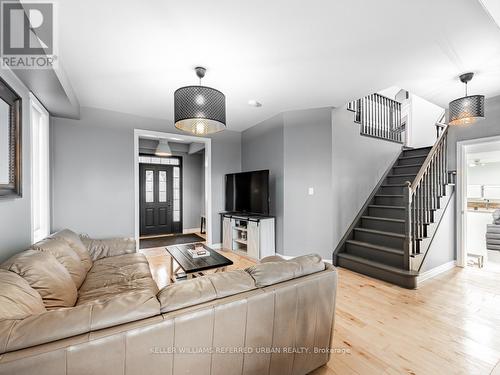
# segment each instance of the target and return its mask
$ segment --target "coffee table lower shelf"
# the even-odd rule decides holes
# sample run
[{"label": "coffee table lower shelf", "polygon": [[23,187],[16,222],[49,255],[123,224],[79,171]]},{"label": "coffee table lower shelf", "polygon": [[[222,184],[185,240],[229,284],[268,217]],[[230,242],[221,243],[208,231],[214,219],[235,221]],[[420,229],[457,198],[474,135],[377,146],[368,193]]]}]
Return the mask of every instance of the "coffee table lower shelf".
[{"label": "coffee table lower shelf", "polygon": [[[214,250],[203,244],[199,243],[194,244],[178,245],[173,245],[166,248],[167,252],[170,254],[168,271],[171,282],[175,282],[184,279],[191,279],[197,277],[204,276],[206,271],[211,270],[215,270],[215,272],[225,272],[228,266],[234,264],[231,260],[223,256]],[[194,249],[195,246],[201,246],[210,253],[210,256],[196,258],[192,258],[189,254],[188,249]],[[174,269],[174,261],[176,265]]]}]

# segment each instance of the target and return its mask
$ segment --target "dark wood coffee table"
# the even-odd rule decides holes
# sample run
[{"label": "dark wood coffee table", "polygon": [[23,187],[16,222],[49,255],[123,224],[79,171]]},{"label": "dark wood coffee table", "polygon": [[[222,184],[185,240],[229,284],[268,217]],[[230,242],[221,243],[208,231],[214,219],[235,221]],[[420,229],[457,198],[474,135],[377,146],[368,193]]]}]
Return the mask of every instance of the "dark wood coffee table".
[{"label": "dark wood coffee table", "polygon": [[[231,260],[223,256],[214,250],[203,244],[199,243],[194,244],[174,245],[166,247],[167,252],[171,255],[169,267],[170,278],[173,283],[178,279],[177,276],[181,269],[184,273],[186,278],[189,279],[199,276],[203,276],[205,271],[215,269],[215,272],[221,272],[226,270],[226,267],[233,264]],[[201,246],[206,250],[210,252],[210,256],[194,258],[188,253],[188,249],[194,249],[197,246]],[[175,261],[178,266],[174,269],[173,261]]]}]

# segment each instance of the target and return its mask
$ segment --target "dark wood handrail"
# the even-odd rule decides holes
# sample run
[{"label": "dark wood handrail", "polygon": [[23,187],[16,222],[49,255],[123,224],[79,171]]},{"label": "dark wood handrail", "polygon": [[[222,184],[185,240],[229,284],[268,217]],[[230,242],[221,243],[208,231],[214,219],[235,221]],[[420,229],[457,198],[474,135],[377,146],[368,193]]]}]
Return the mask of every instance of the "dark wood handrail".
[{"label": "dark wood handrail", "polygon": [[355,122],[360,123],[360,133],[363,135],[380,138],[394,142],[402,143],[402,138],[401,133],[402,129],[401,110],[401,103],[395,100],[379,94],[375,93],[350,102],[347,104],[347,109],[355,113]]},{"label": "dark wood handrail", "polygon": [[435,153],[443,139],[446,137],[448,129],[448,125],[441,123],[445,116],[444,112],[435,124],[438,128],[439,127],[445,130],[440,133],[440,134],[437,140],[430,151],[420,169],[411,186],[412,193],[420,183],[426,171],[428,166],[433,159]]},{"label": "dark wood handrail", "polygon": [[446,191],[445,186],[448,182],[447,167],[447,140],[448,126],[442,122],[445,116],[443,113],[436,123],[437,135],[437,140],[426,157],[415,178],[412,183],[407,182],[407,189],[405,189],[405,205],[406,209],[405,218],[405,241],[404,254],[405,268],[409,270],[413,270],[412,257],[428,250],[421,246],[421,242],[427,235],[427,228],[429,224],[433,222],[435,213],[439,206],[441,197],[444,197]]}]

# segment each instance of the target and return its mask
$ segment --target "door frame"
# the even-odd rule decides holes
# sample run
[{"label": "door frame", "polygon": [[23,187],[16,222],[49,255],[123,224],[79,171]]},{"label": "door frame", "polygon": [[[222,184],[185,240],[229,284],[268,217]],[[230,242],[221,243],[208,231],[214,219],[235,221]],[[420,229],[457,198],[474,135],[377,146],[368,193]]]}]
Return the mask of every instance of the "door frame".
[{"label": "door frame", "polygon": [[205,147],[204,174],[205,172],[205,191],[204,191],[207,244],[212,245],[212,210],[211,187],[211,140],[210,138],[191,136],[182,134],[153,131],[141,129],[134,129],[134,217],[134,237],[136,241],[136,250],[139,250],[139,243],[140,223],[139,218],[140,212],[139,189],[140,189],[139,172],[139,138],[142,137],[171,140],[173,142],[180,140],[200,143],[204,143]]},{"label": "door frame", "polygon": [[[143,189],[141,182],[141,166],[151,166],[148,168],[154,168],[158,166],[163,167],[168,167],[172,168],[172,172],[175,167],[178,167],[180,172],[180,186],[179,184],[180,192],[180,220],[175,223],[172,219],[171,226],[171,233],[165,233],[159,235],[182,234],[183,232],[183,197],[183,160],[181,156],[170,156],[167,158],[173,158],[178,159],[179,164],[175,165],[169,165],[149,163],[139,163],[139,236],[143,235],[141,225],[141,216],[143,213],[141,209],[141,192]],[[181,225],[178,232],[173,231],[173,227]],[[173,215],[173,206],[171,214]],[[172,190],[173,188],[173,180],[172,182]]]},{"label": "door frame", "polygon": [[467,156],[468,150],[471,146],[480,145],[486,146],[493,143],[500,143],[500,136],[493,136],[461,141],[457,142],[456,155],[456,170],[457,174],[456,179],[457,194],[456,215],[456,233],[457,255],[457,266],[466,267],[467,263],[467,252],[466,248],[467,238],[467,219],[466,210],[467,200],[466,196],[467,188]]}]

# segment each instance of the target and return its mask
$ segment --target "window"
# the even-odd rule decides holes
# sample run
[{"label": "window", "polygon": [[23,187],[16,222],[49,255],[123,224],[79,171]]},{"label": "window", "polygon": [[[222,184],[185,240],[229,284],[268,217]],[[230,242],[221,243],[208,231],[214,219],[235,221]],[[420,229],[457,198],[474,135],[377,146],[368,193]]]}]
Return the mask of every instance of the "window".
[{"label": "window", "polygon": [[37,242],[50,234],[50,201],[49,178],[49,114],[32,94],[30,103],[31,109],[31,163],[32,207],[32,222],[33,242]]},{"label": "window", "polygon": [[146,199],[146,203],[153,203],[154,201],[154,171],[152,170],[146,170],[146,182],[145,186],[146,196],[145,201]]},{"label": "window", "polygon": [[180,220],[180,168],[178,167],[174,167],[173,170],[173,193],[174,197],[173,214],[173,221],[175,222],[179,222]]},{"label": "window", "polygon": [[21,180],[22,176],[21,169],[21,99],[5,82],[0,79],[0,198],[19,197],[21,196],[22,185]]},{"label": "window", "polygon": [[153,164],[174,165],[179,165],[180,161],[178,157],[160,157],[142,156],[143,155],[139,156],[139,163]]}]

